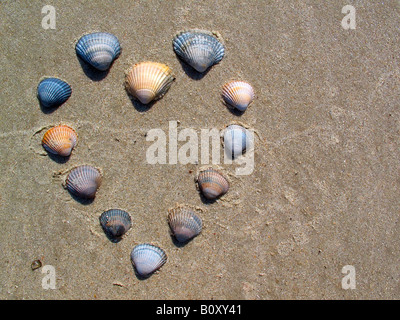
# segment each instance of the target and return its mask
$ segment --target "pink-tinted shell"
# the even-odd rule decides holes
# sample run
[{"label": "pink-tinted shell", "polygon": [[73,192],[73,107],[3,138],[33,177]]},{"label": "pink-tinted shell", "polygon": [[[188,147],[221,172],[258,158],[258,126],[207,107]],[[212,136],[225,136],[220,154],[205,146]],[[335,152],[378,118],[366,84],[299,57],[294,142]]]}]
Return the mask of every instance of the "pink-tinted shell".
[{"label": "pink-tinted shell", "polygon": [[69,191],[73,194],[77,196],[82,198],[86,198],[90,199],[95,197],[96,192],[100,185],[102,179],[101,174],[99,170],[91,166],[87,165],[83,165],[75,168],[71,170],[67,178],[66,182],[66,186]]},{"label": "pink-tinted shell", "polygon": [[177,208],[169,211],[168,217],[168,222],[172,232],[176,239],[180,242],[185,242],[191,239],[196,236],[201,232],[202,228],[202,219],[191,210],[187,208]]},{"label": "pink-tinted shell", "polygon": [[225,177],[220,173],[212,168],[208,168],[207,170],[201,171],[197,179],[199,187],[203,195],[208,199],[215,199],[221,196],[227,192],[229,188],[229,183]]}]

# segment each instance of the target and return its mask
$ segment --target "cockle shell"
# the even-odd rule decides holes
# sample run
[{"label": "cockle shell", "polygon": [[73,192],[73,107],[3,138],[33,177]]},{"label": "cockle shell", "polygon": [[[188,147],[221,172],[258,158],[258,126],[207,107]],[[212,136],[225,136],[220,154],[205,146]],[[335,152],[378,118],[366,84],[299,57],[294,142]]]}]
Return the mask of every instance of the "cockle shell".
[{"label": "cockle shell", "polygon": [[221,196],[227,192],[229,188],[229,183],[225,177],[220,173],[212,168],[207,169],[199,173],[197,180],[199,188],[204,196],[208,199],[215,199]]},{"label": "cockle shell", "polygon": [[96,69],[102,71],[108,70],[115,59],[120,55],[121,49],[118,39],[115,35],[109,33],[101,32],[87,34],[81,37],[76,45],[76,52],[79,57],[86,62]]},{"label": "cockle shell", "polygon": [[57,78],[46,78],[40,82],[37,88],[37,95],[40,102],[43,107],[48,108],[53,108],[59,106],[68,100],[69,97],[71,96],[72,90],[69,84],[62,80]]},{"label": "cockle shell", "polygon": [[132,223],[130,215],[125,211],[118,209],[111,209],[102,213],[99,219],[102,227],[105,233],[110,240],[114,242],[118,242],[121,238],[131,227]]},{"label": "cockle shell", "polygon": [[131,260],[138,274],[143,277],[147,277],[160,268],[167,260],[167,256],[164,251],[160,248],[156,246],[150,244],[144,243],[146,244],[140,244],[134,247],[131,253]]},{"label": "cockle shell", "polygon": [[71,170],[66,180],[66,186],[69,191],[73,194],[79,197],[84,198],[90,199],[95,197],[96,192],[101,183],[102,178],[99,170],[91,166],[87,165],[82,165]]},{"label": "cockle shell", "polygon": [[254,91],[251,85],[244,81],[230,81],[225,84],[222,88],[222,96],[225,102],[242,112],[246,110],[249,105],[253,100],[255,96]]},{"label": "cockle shell", "polygon": [[201,73],[205,71],[211,66],[220,62],[224,56],[225,50],[223,45],[213,33],[206,31],[194,29],[179,33],[173,40],[173,48],[176,54],[188,64],[196,70]]},{"label": "cockle shell", "polygon": [[147,104],[162,97],[167,92],[175,78],[172,74],[172,70],[166,65],[161,63],[146,61],[148,62],[143,62],[133,65],[129,72],[126,74],[126,87],[129,93],[139,100],[142,104]]},{"label": "cockle shell", "polygon": [[228,126],[225,130],[223,136],[224,142],[224,148],[226,153],[231,159],[235,159],[237,157],[241,155],[251,148],[253,144],[253,135],[250,131],[243,127],[239,125],[233,125]]},{"label": "cockle shell", "polygon": [[42,141],[43,146],[48,152],[65,157],[69,156],[77,143],[77,135],[75,131],[71,128],[65,125],[59,125],[48,130],[44,135]]},{"label": "cockle shell", "polygon": [[201,232],[202,228],[202,219],[191,210],[186,208],[177,208],[169,211],[168,217],[168,222],[172,232],[176,239],[180,242],[185,242],[191,239],[196,236]]}]

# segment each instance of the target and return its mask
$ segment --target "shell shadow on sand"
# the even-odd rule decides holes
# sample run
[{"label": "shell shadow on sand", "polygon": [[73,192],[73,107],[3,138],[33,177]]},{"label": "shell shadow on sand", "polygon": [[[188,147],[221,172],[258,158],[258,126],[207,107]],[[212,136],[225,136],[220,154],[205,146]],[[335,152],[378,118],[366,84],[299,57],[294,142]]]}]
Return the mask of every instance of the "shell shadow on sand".
[{"label": "shell shadow on sand", "polygon": [[142,113],[146,112],[151,109],[154,104],[157,103],[158,100],[154,100],[147,104],[142,104],[139,100],[135,98],[126,90],[125,90],[127,95],[131,102],[133,106],[138,112]]},{"label": "shell shadow on sand", "polygon": [[54,154],[50,152],[47,152],[48,157],[52,160],[57,163],[62,164],[66,163],[70,159],[70,155],[68,156],[62,156]]},{"label": "shell shadow on sand", "polygon": [[52,107],[48,107],[44,106],[39,100],[39,106],[41,110],[44,114],[50,114],[52,113],[60,107],[61,105],[56,106]]},{"label": "shell shadow on sand", "polygon": [[200,196],[200,200],[201,200],[203,204],[208,205],[215,203],[221,196],[222,198],[222,195],[216,198],[212,199],[210,199],[204,196],[201,190],[198,190],[199,196]]},{"label": "shell shadow on sand", "polygon": [[151,274],[144,276],[139,274],[136,270],[135,266],[131,263],[131,265],[133,269],[135,275],[138,280],[143,281],[149,278],[154,274],[152,272]]},{"label": "shell shadow on sand", "polygon": [[229,104],[224,101],[223,102],[223,103],[229,112],[234,115],[239,117],[243,115],[244,114],[246,110],[242,111],[238,110],[240,109],[235,108]]},{"label": "shell shadow on sand", "polygon": [[208,69],[201,73],[197,71],[196,70],[181,59],[178,56],[177,58],[179,61],[183,70],[186,74],[188,76],[192,79],[195,80],[199,80],[203,79],[206,75],[213,67],[214,66],[209,67]]},{"label": "shell shadow on sand", "polygon": [[75,194],[69,190],[67,189],[68,191],[72,198],[79,203],[83,205],[88,205],[92,204],[95,199],[95,197],[93,198],[86,198],[80,197]]},{"label": "shell shadow on sand", "polygon": [[89,64],[83,60],[77,55],[76,55],[79,62],[86,76],[92,80],[97,82],[102,80],[107,77],[108,74],[110,69],[111,69],[112,65],[109,67],[111,68],[104,71],[101,71],[96,69]]}]

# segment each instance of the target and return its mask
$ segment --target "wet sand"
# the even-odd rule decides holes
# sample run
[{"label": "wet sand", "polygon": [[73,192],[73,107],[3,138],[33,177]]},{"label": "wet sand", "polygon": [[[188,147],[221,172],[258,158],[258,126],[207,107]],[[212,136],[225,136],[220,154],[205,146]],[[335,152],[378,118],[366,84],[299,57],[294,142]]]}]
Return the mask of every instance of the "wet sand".
[{"label": "wet sand", "polygon": [[[344,30],[341,25],[343,1],[146,1],[51,1],[56,10],[56,30],[44,30],[41,26],[43,1],[0,1],[1,56],[0,135],[0,211],[2,266],[0,273],[0,298],[5,299],[400,299],[399,250],[399,171],[400,143],[399,2],[353,1],[357,22],[356,30]],[[257,132],[254,173],[246,176],[235,176],[235,165],[220,165],[232,181],[228,194],[213,204],[202,201],[194,182],[197,170],[205,164],[148,164],[145,152],[153,142],[146,141],[146,132],[156,127],[168,132],[169,121],[179,121],[179,128],[221,128],[235,121],[243,122]],[[175,32],[189,28],[216,30],[222,35],[226,48],[225,58],[202,77],[196,77],[174,54],[171,42]],[[132,103],[124,88],[124,72],[133,63],[144,60],[163,62],[173,69],[176,80],[163,98],[147,109]],[[78,60],[73,45],[81,35],[92,31],[104,31],[114,33],[121,41],[122,53],[106,75],[100,76]],[[178,203],[199,208],[204,224],[203,233],[185,246],[177,246],[171,239],[166,219],[168,209]],[[92,203],[77,202],[62,186],[67,171],[80,164],[91,164],[102,169],[104,180]],[[78,131],[79,142],[68,162],[50,158],[39,144],[45,128],[60,123],[68,124]],[[135,244],[149,242],[164,248],[169,261],[155,274],[144,281],[136,277],[130,261],[130,252]],[[258,97],[244,114],[238,115],[229,111],[220,100],[220,88],[229,79],[248,80],[254,87]],[[52,113],[41,109],[36,96],[38,81],[45,76],[61,77],[72,86],[72,97]],[[111,243],[104,234],[98,220],[101,213],[111,208],[122,208],[132,215],[133,227],[120,243]],[[41,268],[31,271],[31,262],[38,259],[56,269],[56,289],[43,290]],[[356,272],[356,290],[342,289],[342,267],[353,265]]]}]

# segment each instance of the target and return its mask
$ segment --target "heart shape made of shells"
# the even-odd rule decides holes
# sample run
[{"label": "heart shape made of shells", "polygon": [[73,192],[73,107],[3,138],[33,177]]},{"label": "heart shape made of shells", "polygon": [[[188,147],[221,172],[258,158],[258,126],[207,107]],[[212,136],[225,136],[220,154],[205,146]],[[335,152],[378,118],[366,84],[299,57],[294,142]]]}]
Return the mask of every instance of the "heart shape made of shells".
[{"label": "heart shape made of shells", "polygon": [[[172,42],[174,52],[183,62],[199,73],[204,73],[222,60],[225,54],[225,47],[218,33],[195,29],[177,33]],[[125,86],[128,93],[142,104],[146,105],[163,97],[167,92],[175,80],[171,68],[161,62],[143,61],[133,65],[126,74],[125,81]],[[105,32],[87,33],[79,39],[75,47],[77,56],[87,65],[98,72],[107,72],[121,53],[121,47],[118,39],[115,35]],[[75,197],[83,199],[94,199],[102,181],[102,175],[101,170],[93,166],[84,164],[70,170],[65,182],[66,189]],[[169,210],[167,221],[173,238],[180,243],[186,243],[190,241],[201,233],[203,225],[201,217],[187,205]],[[143,243],[135,246],[131,252],[131,261],[137,275],[144,278],[148,277],[163,266],[167,260],[167,256],[164,250],[154,244]],[[43,148],[50,154],[66,158],[70,157],[78,141],[78,136],[74,129],[64,124],[59,124],[46,131],[42,139]],[[37,88],[37,96],[41,106],[46,109],[56,108],[66,103],[72,93],[71,86],[65,81],[55,77],[42,78]],[[254,88],[247,82],[242,80],[232,80],[225,83],[221,89],[221,97],[226,106],[243,113],[255,98]],[[130,214],[123,210],[114,208],[104,211],[99,218],[100,224],[107,238],[117,244],[132,227],[132,219]],[[219,171],[211,167],[200,172],[197,177],[198,188],[203,196],[208,200],[215,200],[227,193],[229,188],[229,183],[226,177]],[[227,127],[224,134],[224,142],[226,151],[232,155],[232,159],[246,151],[247,142],[246,129],[238,125],[232,125]]]}]

